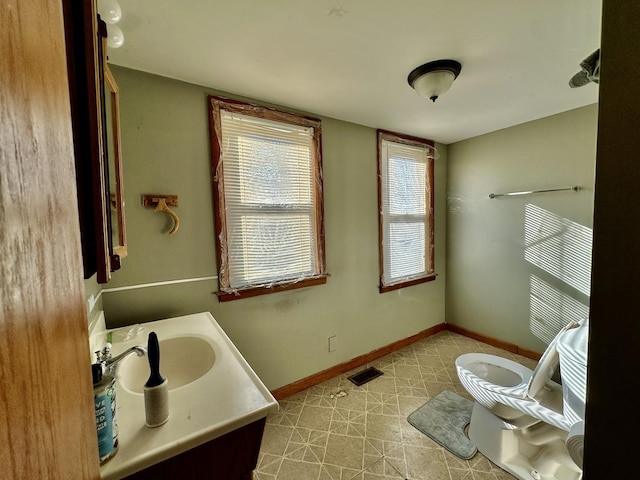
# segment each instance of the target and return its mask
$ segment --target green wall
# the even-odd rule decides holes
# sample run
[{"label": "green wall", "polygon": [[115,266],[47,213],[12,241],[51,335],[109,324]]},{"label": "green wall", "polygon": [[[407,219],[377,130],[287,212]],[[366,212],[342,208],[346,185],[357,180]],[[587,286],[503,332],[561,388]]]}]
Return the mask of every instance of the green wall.
[{"label": "green wall", "polygon": [[[102,297],[107,326],[113,327],[203,311],[210,311],[267,386],[273,390],[441,323],[445,322],[445,259],[447,146],[437,145],[440,155],[435,167],[436,269],[438,277],[435,281],[383,294],[378,293],[377,163],[375,129],[322,117],[326,260],[330,277],[325,285],[223,303],[217,301],[215,279],[160,285],[149,284],[215,276],[217,272],[215,252],[207,102],[208,93],[240,98],[210,89],[120,67],[111,66],[120,90],[127,229],[129,255],[110,283],[104,286]],[[170,217],[141,206],[141,195],[147,193],[179,195],[179,206],[173,210],[180,216],[180,230],[171,238],[167,233],[171,225]],[[336,335],[338,350],[328,353],[328,337]]]},{"label": "green wall", "polygon": [[[127,226],[130,253],[109,284],[104,285],[92,316],[103,307],[109,328],[202,311],[210,311],[270,389],[278,388],[446,321],[453,324],[539,352],[543,350],[559,324],[588,311],[589,294],[525,256],[530,247],[525,236],[530,211],[543,212],[542,230],[555,222],[591,233],[597,123],[597,104],[444,146],[437,145],[441,157],[436,161],[436,281],[384,294],[378,294],[377,203],[375,129],[322,117],[326,244],[329,279],[325,285],[220,304],[217,299],[215,252],[207,103],[207,94],[216,94],[263,104],[270,104],[112,65],[121,92]],[[173,238],[166,235],[172,224],[168,216],[141,206],[141,195],[147,192],[179,195],[180,230]],[[566,275],[574,274],[572,252],[591,255],[584,241],[577,248],[565,234],[560,243],[562,255],[552,253]],[[581,185],[580,193],[562,192],[515,198],[489,199],[488,193]],[[337,351],[328,353],[328,336],[337,336]],[[101,288],[86,280],[86,291],[97,296]]]},{"label": "green wall", "polygon": [[[592,105],[449,145],[448,179],[447,260],[446,308],[447,322],[536,351],[542,352],[556,332],[571,319],[588,315],[591,262],[591,231],[593,223],[594,182],[597,127],[597,105]],[[578,192],[556,192],[489,199],[489,193],[496,193],[570,187],[577,185],[583,188]]]}]

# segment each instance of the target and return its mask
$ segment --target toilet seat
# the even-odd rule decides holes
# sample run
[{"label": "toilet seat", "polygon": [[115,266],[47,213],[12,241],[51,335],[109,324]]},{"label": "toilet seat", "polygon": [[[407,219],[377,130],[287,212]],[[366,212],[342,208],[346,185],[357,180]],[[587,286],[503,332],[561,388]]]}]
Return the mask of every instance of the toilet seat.
[{"label": "toilet seat", "polygon": [[[550,380],[541,391],[537,399],[528,398],[528,390],[533,371],[515,362],[497,356],[482,354],[464,354],[456,359],[456,366],[460,380],[463,385],[476,401],[486,408],[495,412],[500,410],[501,406],[507,406],[529,416],[555,426],[569,432],[572,423],[562,414],[562,386]],[[497,385],[481,378],[472,371],[476,367],[475,362],[479,359],[484,360],[490,367],[495,366],[507,368],[513,372],[522,375],[522,381],[513,386],[505,386]]]},{"label": "toilet seat", "polygon": [[[473,378],[473,389],[482,388],[493,392],[497,394],[518,398],[525,398],[527,395],[527,391],[533,372],[532,370],[518,363],[508,359],[494,355],[481,353],[468,353],[460,356],[456,359],[455,364],[459,374],[469,379]],[[517,383],[506,381],[501,382],[495,381],[501,379],[508,379],[509,377],[519,379]],[[482,375],[482,369],[486,369],[486,375]],[[507,373],[497,370],[502,369],[509,373]]]}]

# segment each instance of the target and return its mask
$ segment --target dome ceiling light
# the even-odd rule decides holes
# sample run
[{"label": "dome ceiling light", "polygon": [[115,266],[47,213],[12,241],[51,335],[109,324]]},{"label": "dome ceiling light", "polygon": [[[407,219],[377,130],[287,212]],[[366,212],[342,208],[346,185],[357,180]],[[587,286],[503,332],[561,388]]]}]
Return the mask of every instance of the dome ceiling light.
[{"label": "dome ceiling light", "polygon": [[441,95],[448,91],[454,81],[461,72],[461,64],[454,60],[447,59],[443,60],[438,60],[427,63],[416,68],[408,75],[408,84],[417,91],[421,96],[430,99],[433,103]]}]

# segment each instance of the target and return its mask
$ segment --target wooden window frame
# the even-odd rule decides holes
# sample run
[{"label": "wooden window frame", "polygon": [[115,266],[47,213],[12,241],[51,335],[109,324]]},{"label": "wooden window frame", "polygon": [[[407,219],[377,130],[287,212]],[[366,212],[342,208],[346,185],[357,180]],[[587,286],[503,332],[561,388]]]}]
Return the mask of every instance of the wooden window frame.
[{"label": "wooden window frame", "polygon": [[[208,95],[211,144],[214,209],[214,215],[216,234],[216,248],[219,290],[217,294],[219,301],[223,302],[317,285],[325,284],[328,275],[326,271],[322,174],[321,121],[318,119],[218,96]],[[228,231],[225,210],[225,201],[223,177],[223,165],[221,159],[221,110],[251,116],[262,119],[288,123],[298,126],[313,128],[313,141],[314,145],[313,158],[314,169],[315,225],[314,240],[317,275],[274,282],[268,285],[260,285],[235,289],[230,286],[228,263]]]},{"label": "wooden window frame", "polygon": [[426,210],[425,225],[427,229],[425,236],[426,269],[427,273],[422,276],[391,284],[385,284],[384,279],[385,266],[384,245],[383,193],[382,156],[382,140],[413,146],[428,146],[435,151],[435,143],[431,140],[421,138],[394,132],[378,129],[377,133],[378,189],[378,205],[379,219],[378,223],[379,243],[379,259],[380,277],[379,292],[383,293],[407,287],[432,281],[436,279],[435,266],[434,211],[434,159],[430,158],[427,165],[427,197],[428,204]]}]

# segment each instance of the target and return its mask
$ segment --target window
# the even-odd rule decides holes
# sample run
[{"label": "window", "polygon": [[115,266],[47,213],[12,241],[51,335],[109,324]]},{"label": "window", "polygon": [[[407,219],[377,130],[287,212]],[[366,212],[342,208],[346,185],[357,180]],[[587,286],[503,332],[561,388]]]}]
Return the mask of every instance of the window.
[{"label": "window", "polygon": [[435,147],[431,141],[378,130],[378,171],[380,259],[380,293],[429,281],[435,279],[434,266],[433,169]]},{"label": "window", "polygon": [[224,301],[326,283],[324,248],[321,145],[321,126],[319,120],[214,96],[209,96],[209,106],[211,125],[213,180],[219,276],[219,300]]}]

